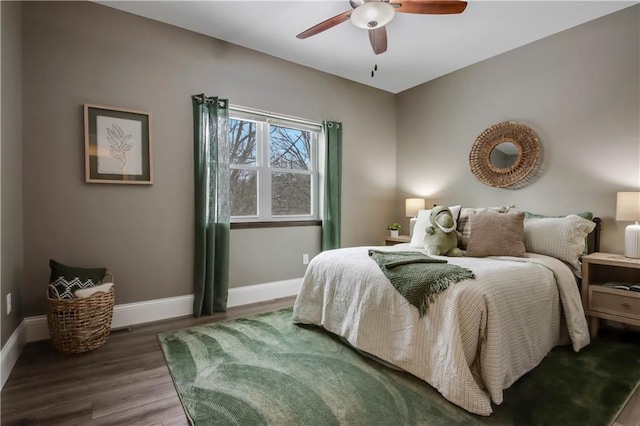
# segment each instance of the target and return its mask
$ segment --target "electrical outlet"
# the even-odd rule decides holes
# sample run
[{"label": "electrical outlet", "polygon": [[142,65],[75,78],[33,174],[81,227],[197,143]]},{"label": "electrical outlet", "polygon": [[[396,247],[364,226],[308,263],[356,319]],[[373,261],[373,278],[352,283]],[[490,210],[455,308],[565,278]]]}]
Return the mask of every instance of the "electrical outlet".
[{"label": "electrical outlet", "polygon": [[303,254],[303,265],[307,265],[309,262],[309,255],[307,254]]},{"label": "electrical outlet", "polygon": [[8,293],[6,297],[6,308],[7,314],[10,314],[12,309],[11,298],[11,293]]}]

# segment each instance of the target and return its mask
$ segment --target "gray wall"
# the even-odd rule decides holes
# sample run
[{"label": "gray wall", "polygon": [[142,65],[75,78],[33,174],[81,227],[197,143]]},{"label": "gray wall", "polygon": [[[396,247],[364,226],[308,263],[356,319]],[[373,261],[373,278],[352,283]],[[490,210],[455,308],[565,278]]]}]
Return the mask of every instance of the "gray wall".
[{"label": "gray wall", "polygon": [[[479,206],[515,204],[521,209],[545,214],[566,214],[589,210],[603,218],[601,250],[616,253],[623,253],[624,229],[629,223],[615,221],[616,191],[640,191],[640,6],[635,6],[471,66],[399,94],[397,98],[397,171],[398,198],[422,196],[440,203]],[[476,138],[489,126],[507,120],[521,121],[531,127],[537,134],[543,149],[543,169],[537,180],[525,188],[514,190],[487,187],[476,180],[469,168],[469,151]],[[399,202],[396,215],[401,218],[402,210]]]},{"label": "gray wall", "polygon": [[[21,3],[0,2],[1,12],[1,88],[0,120],[1,124],[0,145],[0,205],[1,239],[0,282],[1,296],[0,300],[1,346],[3,347],[24,316],[22,308],[23,254],[22,165],[22,140],[21,119],[22,115],[21,88]],[[10,292],[12,299],[12,312],[7,316],[6,307],[6,296]]]},{"label": "gray wall", "polygon": [[[105,265],[116,275],[116,304],[192,294],[193,220],[193,168],[191,95],[200,93],[228,98],[230,103],[320,121],[327,119],[343,121],[343,246],[379,243],[395,205],[395,107],[393,95],[208,37],[88,2],[27,2],[23,4],[23,87],[25,315],[43,314],[49,258],[79,266]],[[152,112],[154,184],[150,186],[84,184],[83,102]],[[302,253],[317,254],[320,250],[320,229],[299,227],[277,232],[273,229],[231,230],[231,287],[302,277]]]},{"label": "gray wall", "polygon": [[[639,7],[634,7],[493,58],[395,96],[214,39],[87,2],[25,2],[21,8],[14,2],[2,2],[2,275],[2,307],[6,292],[13,292],[14,313],[2,320],[2,344],[24,316],[43,314],[49,258],[76,265],[107,265],[117,278],[117,304],[191,294],[192,223],[192,142],[190,94],[203,93],[230,98],[231,103],[315,120],[330,119],[344,122],[343,246],[379,244],[389,221],[405,220],[402,201],[407,196],[423,196],[439,202],[473,206],[515,203],[521,208],[543,213],[566,213],[589,209],[604,218],[603,249],[621,253],[623,225],[614,221],[616,191],[637,190],[640,185],[640,108]],[[152,112],[155,182],[151,187],[84,184],[82,106],[85,102]],[[488,126],[504,120],[519,120],[535,129],[543,146],[544,169],[539,179],[525,189],[509,190],[489,188],[477,182],[468,169],[468,152],[475,138]],[[231,287],[300,277],[304,272],[301,255],[320,251],[318,227],[231,231]],[[20,311],[20,292],[25,307]]]},{"label": "gray wall", "polygon": [[[230,279],[232,287],[239,287],[244,285],[277,281],[285,279],[303,277],[306,267],[303,263],[302,254],[309,254],[310,259],[320,251],[321,237],[321,227],[283,227],[281,228],[247,229],[232,230],[232,244],[230,250]],[[277,254],[271,251],[277,247]],[[271,245],[280,242],[275,246]],[[377,234],[382,234],[382,230]]]}]

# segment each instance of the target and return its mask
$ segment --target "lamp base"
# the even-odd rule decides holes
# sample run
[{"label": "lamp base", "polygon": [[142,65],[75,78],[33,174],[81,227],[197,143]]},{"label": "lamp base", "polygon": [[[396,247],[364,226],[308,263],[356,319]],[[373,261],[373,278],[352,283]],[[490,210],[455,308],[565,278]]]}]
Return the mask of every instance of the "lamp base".
[{"label": "lamp base", "polygon": [[636,221],[636,223],[632,225],[628,225],[625,230],[625,256],[631,258],[640,258],[640,223]]}]

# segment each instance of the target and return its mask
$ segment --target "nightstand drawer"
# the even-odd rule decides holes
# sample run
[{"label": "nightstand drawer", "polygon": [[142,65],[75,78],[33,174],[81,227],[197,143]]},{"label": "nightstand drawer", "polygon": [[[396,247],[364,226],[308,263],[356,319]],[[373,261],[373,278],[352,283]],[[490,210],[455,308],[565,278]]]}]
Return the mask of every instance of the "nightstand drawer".
[{"label": "nightstand drawer", "polygon": [[589,310],[606,313],[614,315],[619,315],[640,320],[640,293],[631,292],[623,290],[610,289],[597,286],[590,286]]}]

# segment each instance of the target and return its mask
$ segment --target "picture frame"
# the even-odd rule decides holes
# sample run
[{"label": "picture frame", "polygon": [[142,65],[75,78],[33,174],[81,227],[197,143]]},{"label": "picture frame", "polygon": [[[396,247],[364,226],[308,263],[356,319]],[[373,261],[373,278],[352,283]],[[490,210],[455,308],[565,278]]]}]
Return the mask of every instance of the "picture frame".
[{"label": "picture frame", "polygon": [[85,182],[90,183],[127,184],[153,184],[152,144],[151,131],[151,114],[147,112],[89,104],[84,104],[85,173]]}]

